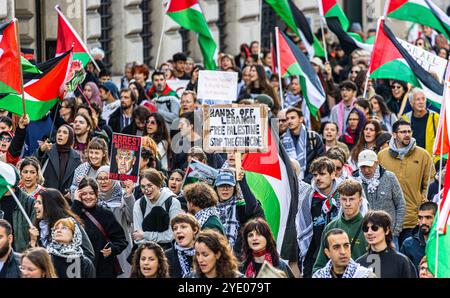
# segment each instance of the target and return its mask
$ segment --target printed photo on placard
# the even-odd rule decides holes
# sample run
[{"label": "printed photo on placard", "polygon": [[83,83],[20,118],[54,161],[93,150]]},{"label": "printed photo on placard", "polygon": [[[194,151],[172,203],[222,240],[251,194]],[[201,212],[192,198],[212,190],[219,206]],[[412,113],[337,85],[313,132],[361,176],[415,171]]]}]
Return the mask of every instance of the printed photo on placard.
[{"label": "printed photo on placard", "polygon": [[138,182],[139,172],[139,166],[141,151],[141,137],[134,136],[114,133],[113,136],[110,165],[110,179],[115,180],[123,181],[127,180],[131,180],[134,182]]}]

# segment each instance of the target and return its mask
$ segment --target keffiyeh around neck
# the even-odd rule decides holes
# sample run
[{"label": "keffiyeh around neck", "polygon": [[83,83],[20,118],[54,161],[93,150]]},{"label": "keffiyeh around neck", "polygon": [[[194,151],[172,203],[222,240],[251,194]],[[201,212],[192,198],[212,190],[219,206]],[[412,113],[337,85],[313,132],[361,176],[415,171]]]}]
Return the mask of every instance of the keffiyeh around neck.
[{"label": "keffiyeh around neck", "polygon": [[366,178],[362,172],[360,173],[359,178],[358,180],[362,183],[368,184],[367,185],[368,193],[376,193],[378,187],[380,183],[379,179],[380,177],[380,166],[378,165],[374,174],[372,178]]},{"label": "keffiyeh around neck", "polygon": [[192,262],[188,262],[187,256],[191,257],[191,258],[195,255],[195,251],[194,247],[187,247],[189,248],[182,247],[175,243],[175,249],[177,253],[180,265],[182,270],[183,276],[184,277],[190,273],[192,269]]},{"label": "keffiyeh around neck", "polygon": [[204,227],[203,226],[209,218],[209,217],[214,216],[218,216],[216,217],[220,218],[220,215],[218,209],[215,207],[210,207],[203,209],[198,212],[195,214],[195,218],[198,220],[200,227]]},{"label": "keffiyeh around neck", "polygon": [[[369,273],[368,269],[361,266],[357,263],[351,259],[345,270],[343,274],[342,278],[367,278]],[[323,268],[319,270],[314,273],[313,278],[333,278],[332,271],[333,267],[332,266],[332,262],[333,261],[329,260],[324,268]]]},{"label": "keffiyeh around neck", "polygon": [[76,223],[72,241],[68,244],[62,244],[55,241],[55,230],[52,231],[52,242],[48,245],[47,249],[48,253],[65,258],[71,258],[80,257],[83,255],[83,251],[81,247],[82,241],[82,234],[80,229]]},{"label": "keffiyeh around neck", "polygon": [[226,236],[231,247],[234,247],[238,234],[239,230],[239,221],[237,220],[236,209],[236,197],[234,196],[228,200],[218,204],[217,208],[220,214],[220,219],[224,227]]}]

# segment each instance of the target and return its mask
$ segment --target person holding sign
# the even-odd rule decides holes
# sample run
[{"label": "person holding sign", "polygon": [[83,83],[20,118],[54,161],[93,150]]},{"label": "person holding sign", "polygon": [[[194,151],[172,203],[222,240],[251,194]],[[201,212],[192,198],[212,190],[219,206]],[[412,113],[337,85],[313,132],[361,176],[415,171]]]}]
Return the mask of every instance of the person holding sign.
[{"label": "person holding sign", "polygon": [[229,170],[221,170],[215,180],[215,189],[219,199],[218,207],[221,221],[224,227],[227,238],[230,245],[233,249],[236,255],[239,255],[242,244],[242,237],[240,232],[242,228],[250,219],[260,217],[264,218],[264,211],[247,184],[244,177],[244,172],[240,172],[240,177],[239,185],[242,191],[243,199],[237,197],[237,185],[234,173]]}]

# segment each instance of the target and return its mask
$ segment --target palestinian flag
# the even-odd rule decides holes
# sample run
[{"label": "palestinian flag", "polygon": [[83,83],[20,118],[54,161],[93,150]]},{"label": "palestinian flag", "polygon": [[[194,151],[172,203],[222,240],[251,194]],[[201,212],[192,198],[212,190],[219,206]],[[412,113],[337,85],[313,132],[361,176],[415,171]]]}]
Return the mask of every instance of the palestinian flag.
[{"label": "palestinian flag", "polygon": [[218,48],[209,29],[208,24],[199,5],[198,0],[170,0],[168,4],[167,13],[177,24],[186,29],[197,33],[198,42],[203,56],[204,67],[208,70],[215,70],[217,67]]},{"label": "palestinian flag", "polygon": [[372,54],[369,69],[370,77],[374,79],[394,79],[407,82],[414,86],[421,88],[425,93],[430,104],[436,108],[440,108],[443,94],[443,85],[425,70],[408,52],[401,44],[387,26],[383,18],[380,18],[376,40]]},{"label": "palestinian flag", "polygon": [[13,188],[16,186],[20,179],[19,174],[16,168],[10,164],[2,161],[0,161],[0,200],[7,191],[8,193],[8,187]]},{"label": "palestinian flag", "polygon": [[450,17],[445,14],[439,7],[429,0],[389,0],[386,5],[385,16],[392,18],[417,23],[428,26],[442,33],[446,38],[450,40]]},{"label": "palestinian flag", "polygon": [[361,37],[357,34],[352,32],[348,32],[349,22],[346,16],[338,4],[336,0],[323,0],[319,6],[319,10],[322,17],[325,18],[328,27],[337,37],[341,46],[346,54],[350,55],[354,50],[361,49],[371,52],[373,47],[369,39],[369,43],[363,41]]},{"label": "palestinian flag", "polygon": [[433,151],[433,155],[437,156],[442,155],[447,155],[450,151],[450,132],[449,134],[450,126],[450,106],[448,106],[450,99],[450,64],[448,64],[446,72],[444,100],[443,100],[440,112],[439,124],[437,130]]},{"label": "palestinian flag", "polygon": [[277,133],[273,132],[269,128],[268,133],[268,143],[269,151],[266,153],[250,153],[245,155],[242,163],[242,167],[245,171],[246,175],[246,180],[251,190],[255,196],[261,203],[264,210],[266,219],[270,226],[277,244],[277,248],[281,255],[281,258],[287,260],[295,260],[298,258],[297,251],[297,236],[295,222],[298,205],[298,183],[297,178],[291,166],[289,158],[284,149],[280,144]]},{"label": "palestinian flag", "polygon": [[[64,90],[71,63],[71,51],[69,51],[56,58],[50,60],[37,66],[41,73],[24,72],[24,87],[26,110],[32,122],[40,119],[45,116],[48,111],[58,102],[58,98],[63,99]],[[22,99],[21,95],[14,93],[4,93],[0,95],[0,108],[19,115],[23,115]]]},{"label": "palestinian flag", "polygon": [[311,58],[315,56],[321,57],[325,57],[325,53],[323,47],[314,34],[305,16],[304,15],[293,2],[292,0],[266,0],[266,1],[280,17],[287,26],[303,41],[308,52],[308,56]]},{"label": "palestinian flag", "polygon": [[59,6],[55,6],[55,10],[57,11],[58,17],[57,41],[56,50],[56,56],[62,55],[73,48],[73,61],[80,60],[84,68],[92,60],[87,47],[83,41],[67,19],[60,10]]},{"label": "palestinian flag", "polygon": [[214,186],[215,180],[219,172],[218,170],[211,167],[194,159],[193,158],[187,169],[183,184],[183,189],[186,185],[201,181],[206,183],[210,185],[210,186]]},{"label": "palestinian flag", "polygon": [[7,23],[0,24],[0,94],[10,93],[21,94],[21,81],[20,76],[21,72],[20,65],[20,53],[18,50],[18,43],[16,35],[16,20],[13,20]]},{"label": "palestinian flag", "polygon": [[41,73],[41,72],[37,67],[37,66],[33,64],[22,56],[21,58],[21,62],[22,68],[23,73]]},{"label": "palestinian flag", "polygon": [[298,76],[302,91],[302,93],[306,100],[306,102],[310,111],[313,116],[317,115],[319,109],[325,101],[325,94],[322,85],[309,60],[297,46],[283,33],[277,30],[278,34],[276,37],[278,41],[279,53],[275,53],[275,56],[280,54],[280,65],[278,66],[279,72],[282,77],[293,76]]},{"label": "palestinian flag", "polygon": [[318,0],[320,1],[319,5],[319,9],[321,16],[327,19],[330,18],[337,18],[342,27],[342,28],[345,32],[348,31],[350,24],[347,17],[346,16],[342,9],[337,2],[337,0]]}]

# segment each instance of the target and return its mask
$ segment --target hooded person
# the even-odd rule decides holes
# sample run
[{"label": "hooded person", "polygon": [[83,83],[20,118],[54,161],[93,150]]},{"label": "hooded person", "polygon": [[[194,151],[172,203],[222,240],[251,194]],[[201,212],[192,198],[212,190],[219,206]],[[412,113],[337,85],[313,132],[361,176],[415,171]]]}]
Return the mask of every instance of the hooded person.
[{"label": "hooded person", "polygon": [[131,237],[133,220],[133,210],[135,199],[133,192],[134,186],[132,181],[125,181],[123,189],[119,181],[109,179],[110,167],[106,165],[99,168],[95,176],[96,180],[99,185],[98,204],[111,210],[124,231],[128,244],[127,248],[117,256],[124,274],[118,276],[128,277],[131,272],[131,267],[127,260],[127,258],[131,251],[133,242]]},{"label": "hooded person", "polygon": [[154,241],[164,248],[167,249],[171,247],[171,243],[173,239],[173,234],[170,225],[170,220],[178,214],[182,212],[180,203],[173,192],[168,188],[163,186],[164,178],[161,173],[154,169],[147,169],[141,173],[139,181],[143,196],[135,202],[133,210],[133,221],[134,225],[133,240],[138,245],[147,241]]},{"label": "hooded person", "polygon": [[82,247],[81,249],[82,238],[82,234],[80,229],[73,218],[65,218],[56,222],[52,230],[52,242],[47,246],[47,250],[51,257],[59,278],[95,278],[95,269],[91,261],[85,256]]},{"label": "hooded person", "polygon": [[81,163],[81,159],[78,153],[72,148],[75,140],[74,132],[71,126],[66,124],[64,124],[58,128],[56,136],[56,143],[54,144],[44,142],[36,152],[37,157],[43,166],[42,167],[43,175],[45,180],[44,187],[57,189],[65,195],[70,191],[70,186],[72,182],[75,170]]}]

